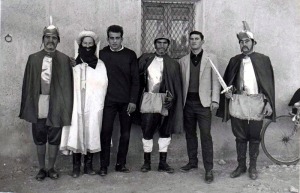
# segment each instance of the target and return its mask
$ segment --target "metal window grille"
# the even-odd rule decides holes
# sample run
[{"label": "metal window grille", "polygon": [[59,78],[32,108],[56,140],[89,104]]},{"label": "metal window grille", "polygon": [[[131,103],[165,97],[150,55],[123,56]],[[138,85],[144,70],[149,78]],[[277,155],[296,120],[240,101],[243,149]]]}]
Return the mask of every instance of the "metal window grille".
[{"label": "metal window grille", "polygon": [[142,42],[142,53],[151,52],[155,52],[154,43],[154,39],[159,32],[163,32],[169,34],[171,39],[171,43],[169,49],[169,53],[171,57],[176,59],[180,58],[185,55],[189,52],[188,43],[188,35],[194,27],[195,8],[193,3],[179,3],[177,2],[169,3],[161,1],[149,2],[148,1],[142,3]]}]

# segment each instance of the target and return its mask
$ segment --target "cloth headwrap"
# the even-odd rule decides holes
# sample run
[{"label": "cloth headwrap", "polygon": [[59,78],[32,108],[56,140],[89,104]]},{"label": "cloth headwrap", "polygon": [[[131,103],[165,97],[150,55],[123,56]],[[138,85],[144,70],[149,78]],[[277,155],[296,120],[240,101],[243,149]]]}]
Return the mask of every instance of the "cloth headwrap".
[{"label": "cloth headwrap", "polygon": [[82,39],[85,37],[91,37],[94,41],[95,44],[97,44],[98,40],[98,38],[96,34],[92,31],[88,30],[83,30],[85,31],[80,32],[77,38],[76,37],[76,41],[78,44],[79,46],[82,42]]},{"label": "cloth headwrap", "polygon": [[[97,45],[98,38],[94,32],[90,30],[83,30],[83,31],[79,33],[78,37],[76,38],[76,42],[77,42],[79,46],[78,51],[78,56],[76,59],[76,64],[79,64],[83,62],[88,63],[89,66],[95,69],[98,61],[98,59],[95,55],[95,52],[97,48],[96,43]],[[89,52],[85,47],[82,46],[82,41],[84,37],[91,37],[94,41],[94,46],[90,47],[90,48]]]}]

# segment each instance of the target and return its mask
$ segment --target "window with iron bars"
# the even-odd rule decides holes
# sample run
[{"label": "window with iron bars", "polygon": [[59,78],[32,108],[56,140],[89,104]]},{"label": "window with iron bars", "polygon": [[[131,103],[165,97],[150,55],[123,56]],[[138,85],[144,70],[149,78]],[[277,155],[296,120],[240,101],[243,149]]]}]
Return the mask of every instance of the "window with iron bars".
[{"label": "window with iron bars", "polygon": [[154,39],[158,33],[162,32],[168,34],[171,39],[169,50],[169,54],[172,58],[176,59],[180,58],[185,55],[189,52],[188,41],[188,34],[193,30],[195,21],[194,23],[195,12],[194,3],[174,2],[171,3],[162,1],[142,1],[142,40],[141,44],[142,52],[143,53],[155,52],[154,43]]}]

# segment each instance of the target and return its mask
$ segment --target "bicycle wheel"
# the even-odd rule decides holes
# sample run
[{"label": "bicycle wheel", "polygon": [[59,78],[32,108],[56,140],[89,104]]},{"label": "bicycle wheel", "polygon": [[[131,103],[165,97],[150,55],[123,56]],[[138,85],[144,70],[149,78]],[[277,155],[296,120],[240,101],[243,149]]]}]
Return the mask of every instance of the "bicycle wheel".
[{"label": "bicycle wheel", "polygon": [[271,159],[274,163],[278,164],[282,164],[289,165],[296,164],[300,159],[299,155],[300,135],[300,131],[297,132],[297,128],[295,128],[295,124],[292,121],[292,117],[288,115],[284,115],[276,118],[276,122],[272,122],[269,120],[264,126],[261,133],[261,140],[262,148],[265,153],[269,159]]}]

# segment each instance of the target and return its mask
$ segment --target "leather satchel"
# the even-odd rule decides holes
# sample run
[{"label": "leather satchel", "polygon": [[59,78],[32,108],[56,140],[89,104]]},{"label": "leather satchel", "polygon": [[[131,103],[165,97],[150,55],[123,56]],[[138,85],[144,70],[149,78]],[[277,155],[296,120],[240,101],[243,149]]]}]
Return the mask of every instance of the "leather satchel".
[{"label": "leather satchel", "polygon": [[231,116],[244,120],[251,120],[260,121],[264,119],[263,111],[265,106],[263,94],[255,94],[251,95],[241,94],[233,94],[233,100],[230,100],[229,105],[229,111]]},{"label": "leather satchel", "polygon": [[168,116],[168,111],[163,105],[165,100],[167,96],[167,93],[158,93],[144,92],[142,96],[140,111],[142,113],[159,113],[164,116]]}]

